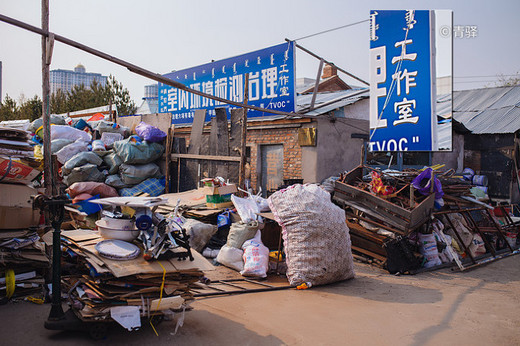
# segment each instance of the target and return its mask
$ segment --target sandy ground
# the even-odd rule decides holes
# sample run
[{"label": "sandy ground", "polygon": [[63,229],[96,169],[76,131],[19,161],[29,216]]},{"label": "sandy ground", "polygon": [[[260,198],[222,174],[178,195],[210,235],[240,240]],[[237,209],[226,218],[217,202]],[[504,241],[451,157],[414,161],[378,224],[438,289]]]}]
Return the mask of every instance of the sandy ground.
[{"label": "sandy ground", "polygon": [[[520,345],[520,256],[516,255],[466,273],[454,272],[448,269],[411,276],[393,276],[369,265],[356,264],[357,277],[352,280],[303,291],[293,289],[213,298],[198,299],[193,305],[194,310],[186,313],[183,327],[174,336],[175,321],[166,321],[157,326],[158,338],[147,323],[137,332],[128,332],[117,325],[112,327],[107,338],[99,342],[112,345],[168,345],[344,345]],[[43,324],[50,308],[25,302],[11,303],[0,307],[0,344],[19,345],[75,344],[80,345],[96,343],[86,334],[79,332],[57,332],[44,329]]]}]

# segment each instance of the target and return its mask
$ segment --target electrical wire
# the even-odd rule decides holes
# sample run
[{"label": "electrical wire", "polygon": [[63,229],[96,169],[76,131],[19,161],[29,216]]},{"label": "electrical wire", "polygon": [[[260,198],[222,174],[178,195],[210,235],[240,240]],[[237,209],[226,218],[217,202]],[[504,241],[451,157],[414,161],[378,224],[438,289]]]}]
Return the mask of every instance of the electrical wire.
[{"label": "electrical wire", "polygon": [[349,27],[370,21],[367,19],[365,20],[360,21],[353,23],[347,24],[342,26],[330,29],[312,34],[298,38],[293,41],[296,41],[301,40],[319,35],[333,31]]}]

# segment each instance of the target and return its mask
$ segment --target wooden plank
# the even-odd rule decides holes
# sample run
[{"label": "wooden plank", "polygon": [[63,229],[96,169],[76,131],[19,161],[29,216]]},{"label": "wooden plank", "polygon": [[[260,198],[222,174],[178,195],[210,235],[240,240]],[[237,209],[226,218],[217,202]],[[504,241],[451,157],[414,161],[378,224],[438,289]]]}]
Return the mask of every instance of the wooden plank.
[{"label": "wooden plank", "polygon": [[386,256],[386,252],[382,246],[382,245],[372,242],[369,240],[363,238],[354,233],[350,233],[351,238],[352,246],[358,247],[371,252],[377,254],[381,256]]},{"label": "wooden plank", "polygon": [[[216,114],[216,137],[217,141],[215,146],[216,148],[216,155],[221,156],[229,156],[229,131],[227,117],[227,112],[225,108],[215,108]],[[225,177],[223,178],[228,179],[228,166],[227,162],[219,162],[216,166],[216,176]]]},{"label": "wooden plank", "polygon": [[170,155],[172,159],[182,158],[180,159],[202,160],[224,161],[235,162],[240,162],[240,157],[228,156],[211,155],[181,154],[173,153]]},{"label": "wooden plank", "polygon": [[[217,123],[217,119],[218,118],[214,117],[211,120],[211,125],[209,139],[208,151],[209,152],[205,153],[213,156],[217,156],[218,129]],[[207,164],[208,176],[209,177],[216,177],[217,165],[215,162],[211,162]]]},{"label": "wooden plank", "polygon": [[[230,134],[229,149],[230,147],[229,155],[232,156],[240,157],[241,139],[241,123],[242,113],[241,109],[232,109],[230,117],[231,118],[230,125]],[[228,179],[233,182],[238,183],[239,171],[239,164],[234,163],[230,163],[228,171]]]},{"label": "wooden plank", "polygon": [[[189,154],[201,154],[201,150],[203,137],[203,130],[205,121],[206,113],[206,109],[199,109],[195,111],[194,118],[192,126],[188,151]],[[187,186],[186,185],[186,189],[193,189],[198,187],[199,175],[199,162],[188,162],[187,166],[190,177],[186,184],[192,184]]]},{"label": "wooden plank", "polygon": [[[174,173],[173,181],[176,182],[176,192],[184,191],[189,189],[185,187],[189,185],[186,180],[190,178],[187,169],[186,165],[186,161],[181,160],[177,159],[176,171],[172,173]],[[173,152],[180,154],[186,154],[187,149],[186,146],[186,138],[181,138],[173,137]]]},{"label": "wooden plank", "polygon": [[171,128],[175,125],[169,125],[172,126],[167,129],[166,150],[165,177],[166,182],[165,183],[165,189],[166,193],[172,192],[171,191],[171,173],[170,169],[171,163],[171,156],[170,156],[172,148],[173,138],[173,128]]},{"label": "wooden plank", "polygon": [[148,124],[156,127],[166,133],[172,124],[172,117],[171,113],[159,113],[155,114],[152,114],[142,115],[140,120]]},{"label": "wooden plank", "polygon": [[374,253],[370,251],[353,245],[352,248],[352,250],[359,252],[384,262],[386,261],[386,257],[384,257],[378,254]]},{"label": "wooden plank", "polygon": [[[239,187],[244,188],[245,186],[245,175],[246,153],[247,131],[247,108],[243,108],[241,126],[242,124],[241,144],[240,155],[241,159],[239,169]],[[245,74],[244,89],[244,104],[248,104],[247,103],[249,96],[249,73]]]}]

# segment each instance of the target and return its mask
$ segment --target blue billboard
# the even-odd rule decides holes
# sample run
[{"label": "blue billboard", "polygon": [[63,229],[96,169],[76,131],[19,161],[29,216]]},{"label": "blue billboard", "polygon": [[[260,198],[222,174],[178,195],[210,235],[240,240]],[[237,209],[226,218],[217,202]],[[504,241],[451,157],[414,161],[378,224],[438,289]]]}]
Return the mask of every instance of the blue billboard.
[{"label": "blue billboard", "polygon": [[[217,61],[191,68],[166,74],[164,76],[201,92],[233,101],[243,103],[245,74],[249,73],[249,91],[248,104],[264,108],[287,112],[294,112],[296,105],[294,55],[294,42],[290,42],[238,56]],[[172,113],[172,124],[179,124],[192,123],[195,109],[208,109],[206,121],[216,114],[214,109],[218,107],[237,108],[223,103],[163,84],[159,83],[158,93],[159,99],[159,113]],[[248,110],[248,117],[255,117],[271,115],[269,113],[253,110]]]},{"label": "blue billboard", "polygon": [[371,151],[428,151],[437,150],[437,122],[435,112],[435,61],[432,48],[434,44],[431,28],[434,24],[433,13],[427,10],[407,10],[400,11],[385,10],[370,12],[370,138],[369,145]]}]

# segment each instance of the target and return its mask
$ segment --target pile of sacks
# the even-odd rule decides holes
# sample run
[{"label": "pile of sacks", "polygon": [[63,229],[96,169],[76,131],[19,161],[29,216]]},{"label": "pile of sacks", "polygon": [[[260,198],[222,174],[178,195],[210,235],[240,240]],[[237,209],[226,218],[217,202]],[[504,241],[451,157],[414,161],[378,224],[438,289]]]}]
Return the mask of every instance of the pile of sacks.
[{"label": "pile of sacks", "polygon": [[[164,180],[158,165],[154,163],[164,153],[164,147],[160,142],[164,141],[166,134],[157,128],[142,122],[135,129],[135,135],[131,135],[130,129],[104,120],[86,120],[80,119],[66,124],[64,118],[53,116],[51,120],[51,152],[56,155],[58,161],[61,165],[61,172],[64,184],[69,187],[75,183],[82,182],[99,182],[118,190],[120,196],[132,196],[140,192],[146,192],[153,196],[161,194],[164,190]],[[41,119],[36,119],[28,129],[34,134],[33,140],[41,143],[43,136],[41,124]],[[42,145],[37,145],[35,149],[35,157],[42,157],[43,153]]]}]

